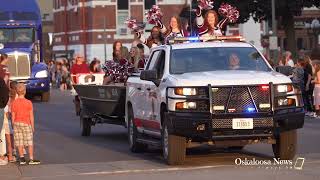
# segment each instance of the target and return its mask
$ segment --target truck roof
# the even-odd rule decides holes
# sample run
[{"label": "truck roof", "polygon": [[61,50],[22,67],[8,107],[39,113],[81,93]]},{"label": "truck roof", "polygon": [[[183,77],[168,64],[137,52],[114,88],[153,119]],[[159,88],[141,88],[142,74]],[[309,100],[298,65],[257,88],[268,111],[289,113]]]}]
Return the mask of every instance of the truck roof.
[{"label": "truck roof", "polygon": [[28,2],[23,2],[20,0],[1,0],[2,6],[0,6],[0,21],[7,21],[12,19],[15,20],[37,20],[37,21],[41,20],[41,15],[39,6],[36,0],[28,0]]},{"label": "truck roof", "polygon": [[216,47],[252,47],[252,45],[248,43],[244,42],[224,42],[217,41],[213,42],[198,42],[186,43],[172,44],[172,49],[182,49],[195,48],[199,48]]}]

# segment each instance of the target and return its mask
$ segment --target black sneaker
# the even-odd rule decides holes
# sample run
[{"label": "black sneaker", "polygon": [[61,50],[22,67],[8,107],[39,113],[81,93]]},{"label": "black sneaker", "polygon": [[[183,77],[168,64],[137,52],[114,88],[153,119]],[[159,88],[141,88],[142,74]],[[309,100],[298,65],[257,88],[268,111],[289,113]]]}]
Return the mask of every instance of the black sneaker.
[{"label": "black sneaker", "polygon": [[30,165],[39,165],[40,163],[40,161],[38,160],[32,160],[32,159],[27,163]]},{"label": "black sneaker", "polygon": [[24,157],[20,157],[19,160],[19,164],[21,165],[25,165],[26,163],[26,161]]}]

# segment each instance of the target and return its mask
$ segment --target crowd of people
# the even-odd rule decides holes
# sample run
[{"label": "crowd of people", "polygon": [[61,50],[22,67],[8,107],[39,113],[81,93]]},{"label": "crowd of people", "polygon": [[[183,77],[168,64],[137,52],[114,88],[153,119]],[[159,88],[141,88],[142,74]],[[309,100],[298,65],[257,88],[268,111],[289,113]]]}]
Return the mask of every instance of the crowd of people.
[{"label": "crowd of people", "polygon": [[[7,65],[8,61],[8,56],[5,54],[1,54],[0,59],[0,132],[0,165],[5,165],[9,162],[15,162],[18,160],[21,165],[28,164],[38,164],[41,162],[34,159],[33,134],[35,130],[34,125],[34,121],[33,106],[31,101],[25,98],[26,92],[26,86],[22,83],[18,83],[14,81],[9,81],[10,77],[10,73]],[[25,156],[26,153],[25,148],[29,148],[28,149],[29,158],[27,163]]]},{"label": "crowd of people", "polygon": [[318,118],[320,118],[320,61],[316,59],[312,59],[307,55],[301,52],[295,63],[292,57],[292,53],[289,51],[285,51],[280,57],[278,64],[274,66],[277,71],[291,78],[292,82],[297,86],[298,86],[301,91],[303,99],[306,115]]}]

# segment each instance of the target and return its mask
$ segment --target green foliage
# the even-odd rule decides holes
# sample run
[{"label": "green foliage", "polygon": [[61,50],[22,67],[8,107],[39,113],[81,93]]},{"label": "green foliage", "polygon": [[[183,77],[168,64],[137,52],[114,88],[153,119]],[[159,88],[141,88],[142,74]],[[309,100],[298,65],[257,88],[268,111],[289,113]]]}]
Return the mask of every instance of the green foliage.
[{"label": "green foliage", "polygon": [[[250,16],[252,16],[253,17],[255,21],[259,22],[262,20],[271,19],[271,0],[215,0],[214,3],[216,11],[220,6],[223,3],[228,3],[232,5],[233,6],[237,7],[240,12],[240,16],[239,23],[243,23],[249,20]],[[318,0],[275,0],[276,2],[276,15],[278,20],[280,17],[293,16],[300,15],[304,7],[311,7],[313,6],[320,7],[320,1]]]}]

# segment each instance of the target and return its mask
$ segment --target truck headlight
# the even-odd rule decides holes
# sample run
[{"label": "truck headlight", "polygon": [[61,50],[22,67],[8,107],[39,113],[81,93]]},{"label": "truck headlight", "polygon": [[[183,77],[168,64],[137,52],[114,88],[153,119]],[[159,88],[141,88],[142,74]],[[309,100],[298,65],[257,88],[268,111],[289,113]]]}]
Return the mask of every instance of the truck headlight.
[{"label": "truck headlight", "polygon": [[278,99],[278,106],[291,106],[295,105],[295,99],[289,98],[281,98],[283,99]]},{"label": "truck headlight", "polygon": [[176,108],[177,110],[192,109],[196,109],[197,105],[196,106],[196,102],[179,102],[177,103],[176,104]]},{"label": "truck headlight", "polygon": [[42,71],[37,72],[35,76],[37,78],[47,78],[48,76],[48,72],[46,70],[42,70]]},{"label": "truck headlight", "polygon": [[197,91],[196,88],[175,88],[175,94],[177,95],[188,96],[193,95],[197,95]]},{"label": "truck headlight", "polygon": [[281,93],[285,93],[293,91],[293,86],[291,85],[278,85],[277,88],[277,92]]}]

